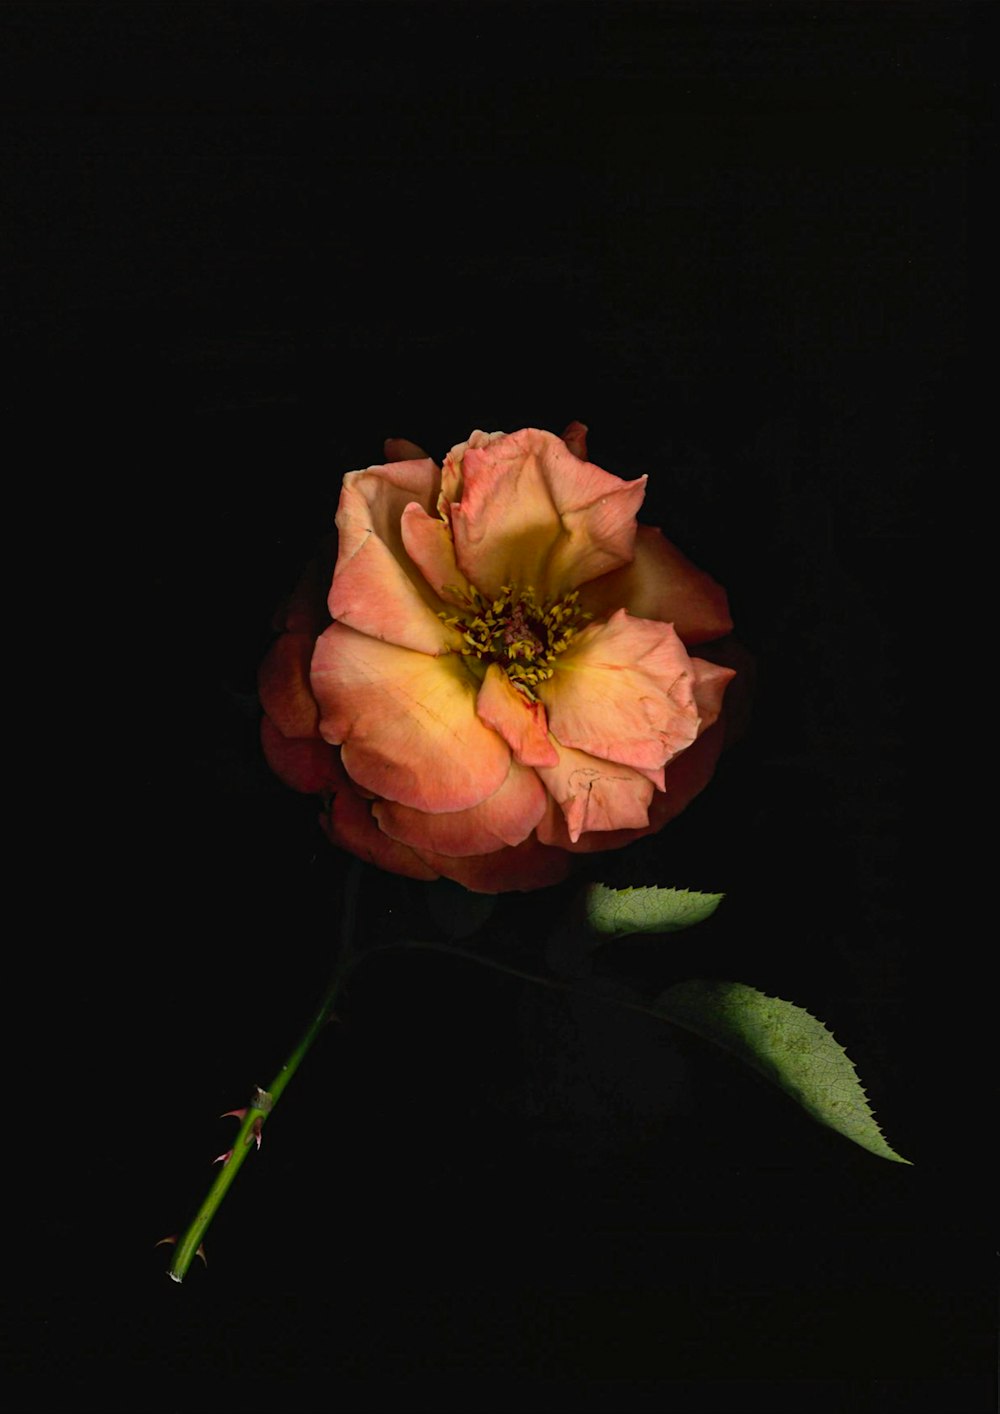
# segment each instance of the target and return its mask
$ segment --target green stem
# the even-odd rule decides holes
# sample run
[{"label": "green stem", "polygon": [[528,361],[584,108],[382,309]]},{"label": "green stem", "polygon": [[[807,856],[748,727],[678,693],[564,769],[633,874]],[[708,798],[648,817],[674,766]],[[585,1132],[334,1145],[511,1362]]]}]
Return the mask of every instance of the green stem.
[{"label": "green stem", "polygon": [[[651,1016],[661,1021],[667,1020],[663,1013],[652,1006],[613,996],[583,985],[582,979],[565,980],[533,973],[501,962],[494,959],[454,945],[414,940],[405,940],[374,947],[365,957],[393,950],[413,950],[436,951],[470,960],[492,969],[556,990],[566,991],[573,990],[579,995],[589,995],[596,1000]],[[682,1021],[677,1020],[676,1024],[697,1034]]]},{"label": "green stem", "polygon": [[340,945],[335,968],[328,987],[311,1021],[266,1091],[255,1087],[229,1157],[222,1165],[192,1222],[177,1243],[168,1274],[175,1282],[182,1282],[193,1260],[199,1253],[205,1233],[249,1153],[256,1144],[265,1123],[320,1033],[331,1019],[334,1006],[355,959],[354,938],[361,870],[360,860],[352,859],[346,879]]},{"label": "green stem", "polygon": [[574,984],[558,979],[535,974],[463,948],[451,944],[430,942],[415,940],[404,940],[376,946],[365,956],[371,956],[394,950],[409,950],[436,951],[470,960],[492,969],[558,990],[565,990]]},{"label": "green stem", "polygon": [[[331,1017],[335,1003],[353,966],[368,957],[394,950],[435,951],[466,959],[495,970],[556,990],[583,990],[579,981],[570,981],[537,974],[451,944],[412,940],[402,940],[377,946],[360,955],[354,951],[354,933],[361,865],[352,859],[346,883],[340,947],[336,967],[327,990],[312,1020],[267,1091],[255,1089],[228,1160],[219,1171],[194,1219],[178,1243],[168,1273],[177,1283],[182,1281],[201,1246],[204,1234],[273,1109],[316,1039]],[[649,1006],[593,991],[595,999],[663,1019],[662,1014]]]}]

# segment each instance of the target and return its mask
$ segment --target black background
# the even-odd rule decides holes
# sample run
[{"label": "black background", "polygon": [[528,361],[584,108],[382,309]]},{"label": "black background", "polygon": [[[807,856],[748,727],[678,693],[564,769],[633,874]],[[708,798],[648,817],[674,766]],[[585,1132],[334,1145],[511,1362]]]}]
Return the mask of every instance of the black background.
[{"label": "black background", "polygon": [[[22,478],[43,491],[25,594],[55,582],[59,608],[44,612],[50,737],[43,929],[58,930],[55,1108],[32,1176],[44,1198],[28,1275],[12,1294],[15,1407],[132,1408],[558,1408],[978,1410],[992,1408],[993,1257],[983,1202],[988,1172],[965,1027],[948,995],[966,984],[961,938],[932,923],[942,822],[927,803],[963,702],[942,639],[941,511],[971,483],[965,429],[975,396],[976,222],[985,116],[985,8],[938,4],[6,5],[9,273],[15,399],[33,413]],[[645,518],[728,586],[738,635],[758,665],[754,718],[707,792],[659,837],[584,865],[581,878],[726,890],[720,913],[691,934],[608,949],[600,970],[651,992],[685,976],[733,977],[805,1005],[828,1022],[857,1063],[889,1139],[915,1166],[882,1163],[818,1126],[724,1059],[637,1016],[569,999],[441,955],[403,954],[371,961],[291,1089],[209,1233],[209,1268],[174,1286],[153,1243],[189,1218],[233,1123],[215,1118],[272,1075],[327,977],[346,863],[320,837],[313,805],[271,781],[259,758],[254,682],[272,611],[331,522],[342,472],[378,461],[385,435],[410,436],[439,458],[474,428],[562,427],[574,417],[589,424],[591,459],[622,477],[650,473]],[[500,902],[490,922],[491,952],[531,966],[580,883]],[[427,890],[369,873],[361,907],[366,936],[431,935]]]}]

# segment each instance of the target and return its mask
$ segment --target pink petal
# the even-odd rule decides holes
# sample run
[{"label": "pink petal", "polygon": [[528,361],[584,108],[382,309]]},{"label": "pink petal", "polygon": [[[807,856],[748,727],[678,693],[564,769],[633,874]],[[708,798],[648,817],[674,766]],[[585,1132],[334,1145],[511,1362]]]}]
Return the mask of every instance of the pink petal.
[{"label": "pink petal", "polygon": [[[576,842],[585,832],[643,828],[648,824],[648,806],[655,788],[647,778],[625,765],[610,762],[563,746],[556,742],[559,765],[552,768],[538,768],[538,773],[550,793],[561,807],[571,842]],[[552,843],[544,818],[535,832],[543,843]]]},{"label": "pink petal", "polygon": [[650,832],[647,827],[584,833],[575,840],[571,839],[564,813],[558,802],[550,796],[544,817],[537,827],[536,832],[538,838],[550,846],[571,853],[589,853],[617,849]]},{"label": "pink petal", "polygon": [[463,462],[467,450],[488,447],[492,442],[503,439],[508,434],[501,432],[486,433],[477,429],[472,433],[467,441],[453,446],[446,456],[442,467],[441,486],[441,500],[444,504],[439,503],[439,509],[442,514],[447,514],[447,509],[451,503],[459,501],[463,493]]},{"label": "pink petal", "polygon": [[[658,773],[660,767],[691,744],[698,735],[699,715],[695,695],[696,670],[671,625],[632,617],[621,609],[608,622],[592,624],[577,636],[557,662],[554,676],[539,687],[539,694],[547,707],[550,733],[562,744],[601,758]],[[714,704],[722,695],[706,684],[706,696]]]},{"label": "pink petal", "polygon": [[562,433],[562,439],[573,454],[581,460],[587,461],[587,444],[586,440],[588,429],[586,425],[578,421],[572,421]]},{"label": "pink petal", "polygon": [[672,623],[678,635],[687,646],[718,638],[732,630],[726,591],[706,573],[695,566],[654,527],[639,526],[632,563],[589,583],[581,591],[581,605],[598,617],[603,617],[624,606],[634,617]]},{"label": "pink petal", "polygon": [[563,814],[556,802],[551,800],[545,817],[536,830],[538,837],[557,847],[574,852],[595,852],[620,848],[639,838],[656,832],[683,811],[711,780],[725,741],[724,727],[721,722],[703,733],[693,745],[672,760],[666,768],[664,790],[654,791],[649,807],[649,824],[641,828],[582,834],[577,841],[571,840]]},{"label": "pink petal", "polygon": [[471,891],[493,893],[515,890],[532,890],[559,882],[567,875],[571,866],[570,856],[563,850],[545,846],[532,836],[517,845],[486,854],[461,858],[423,850],[418,852],[382,833],[372,817],[369,805],[357,792],[341,766],[337,763],[338,783],[329,813],[321,818],[321,824],[333,843],[387,871],[426,880],[443,875],[462,884]]},{"label": "pink petal", "polygon": [[468,446],[462,462],[462,501],[451,503],[452,525],[458,562],[470,580],[487,595],[496,595],[504,584],[534,587],[540,596],[559,595],[631,561],[636,529],[635,516],[644,496],[646,477],[628,483],[575,456],[558,436],[535,429],[525,429],[479,447]]},{"label": "pink petal", "polygon": [[372,817],[369,805],[353,788],[352,782],[337,762],[337,782],[329,811],[321,816],[320,823],[330,839],[334,844],[386,871],[418,879],[428,880],[438,877],[438,872],[405,845],[391,839],[380,831]]},{"label": "pink petal", "polygon": [[491,664],[479,692],[477,703],[477,712],[481,720],[501,735],[509,746],[516,760],[527,766],[556,765],[558,761],[557,753],[549,738],[545,707],[541,702],[531,704],[513,685],[506,673],[496,664]]},{"label": "pink petal", "polygon": [[461,811],[482,802],[496,791],[509,773],[510,753],[505,741],[476,716],[477,683],[457,653],[434,657],[371,638],[341,624],[333,624],[317,641],[312,663],[311,684],[320,707],[320,730],[325,740],[343,745],[342,760],[352,780],[379,796],[423,811]]},{"label": "pink petal", "polygon": [[545,811],[546,792],[535,772],[513,761],[507,779],[494,794],[477,806],[457,812],[430,814],[388,801],[373,804],[372,812],[381,829],[391,837],[420,850],[458,857],[488,854],[508,846],[518,844],[529,836]]},{"label": "pink petal", "polygon": [[460,637],[437,616],[442,605],[406,553],[401,535],[401,519],[406,505],[415,501],[427,508],[436,501],[440,474],[430,459],[402,461],[345,475],[336,520],[339,536],[339,553],[328,603],[332,618],[370,636],[427,654],[445,653]]},{"label": "pink petal", "polygon": [[695,672],[694,693],[701,724],[699,735],[716,722],[722,711],[723,699],[727,686],[737,675],[735,669],[719,665],[700,658],[693,658],[690,660]]},{"label": "pink petal", "polygon": [[438,597],[447,603],[464,608],[468,601],[454,590],[468,592],[469,587],[467,579],[457,564],[450,526],[439,516],[429,516],[417,502],[411,502],[405,509],[402,516],[401,531],[403,544],[408,555]]},{"label": "pink petal", "polygon": [[428,453],[417,444],[407,439],[399,438],[387,438],[384,443],[383,453],[387,463],[391,463],[409,460],[429,460]]},{"label": "pink petal", "polygon": [[664,792],[655,792],[650,808],[650,832],[655,832],[682,812],[710,781],[725,743],[724,724],[718,722],[703,731],[696,742],[666,766]]},{"label": "pink petal", "polygon": [[733,745],[744,735],[751,717],[757,673],[755,657],[730,635],[723,639],[700,648],[699,653],[702,658],[735,671],[736,676],[726,693],[724,714],[726,747]]},{"label": "pink petal", "polygon": [[421,858],[440,874],[461,884],[470,891],[492,894],[513,891],[529,891],[559,883],[568,876],[572,863],[571,857],[565,850],[552,848],[531,837],[521,844],[483,855],[460,858],[421,851]]},{"label": "pink petal", "polygon": [[305,738],[318,736],[318,709],[309,684],[309,669],[315,637],[307,632],[288,632],[275,639],[258,670],[258,693],[263,709],[281,734],[288,737]]},{"label": "pink petal", "polygon": [[311,634],[313,641],[332,621],[326,604],[337,556],[337,538],[334,531],[322,539],[319,551],[306,567],[296,587],[284,608],[275,615],[275,628]]},{"label": "pink petal", "polygon": [[286,785],[292,789],[306,793],[321,793],[332,788],[337,779],[337,750],[319,737],[304,739],[292,739],[285,737],[268,717],[264,716],[261,721],[261,744],[265,758],[272,772]]}]

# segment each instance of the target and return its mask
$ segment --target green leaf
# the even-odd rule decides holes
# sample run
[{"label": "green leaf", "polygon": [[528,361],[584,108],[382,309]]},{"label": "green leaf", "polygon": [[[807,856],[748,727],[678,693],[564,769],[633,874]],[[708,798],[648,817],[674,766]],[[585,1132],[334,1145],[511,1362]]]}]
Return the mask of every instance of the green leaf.
[{"label": "green leaf", "polygon": [[852,1062],[827,1028],[804,1009],[740,983],[695,980],[676,984],[660,995],[654,1004],[657,1013],[731,1052],[795,1099],[815,1119],[879,1157],[906,1164],[910,1163],[888,1146],[875,1120]]},{"label": "green leaf", "polygon": [[642,887],[617,890],[595,882],[585,890],[584,902],[587,920],[593,931],[614,938],[640,933],[668,933],[682,930],[704,920],[714,912],[723,898],[722,894],[702,893],[675,888]]}]

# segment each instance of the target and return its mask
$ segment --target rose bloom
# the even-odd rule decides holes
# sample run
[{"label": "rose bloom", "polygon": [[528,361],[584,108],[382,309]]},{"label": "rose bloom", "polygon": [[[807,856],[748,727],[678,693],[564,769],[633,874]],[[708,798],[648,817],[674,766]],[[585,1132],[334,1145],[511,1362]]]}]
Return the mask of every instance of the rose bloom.
[{"label": "rose bloom", "polygon": [[262,741],[269,766],[288,786],[323,797],[322,824],[333,842],[384,869],[426,881],[443,875],[479,892],[534,889],[563,879],[576,852],[615,849],[663,827],[708,783],[722,746],[721,707],[732,672],[687,651],[731,631],[726,592],[653,528],[636,524],[648,478],[624,481],[586,460],[586,427],[573,422],[560,437],[533,427],[509,434],[476,432],[449,452],[441,468],[411,442],[387,442],[387,463],[345,475],[336,520],[338,535],[335,568],[314,561],[276,625],[281,631],[261,667]]}]

